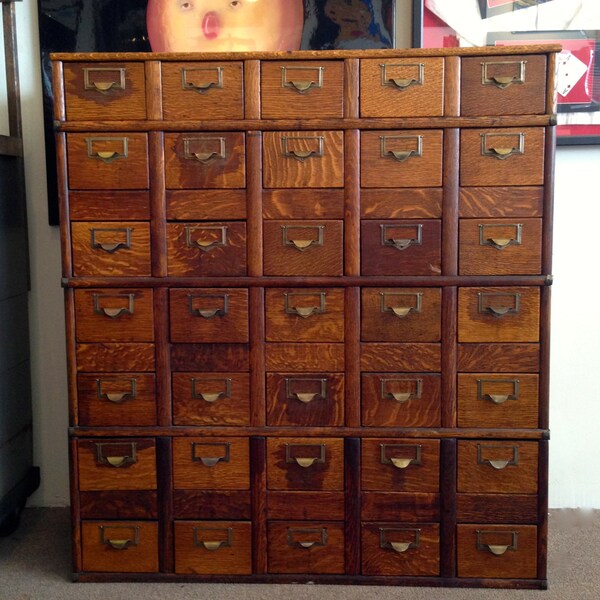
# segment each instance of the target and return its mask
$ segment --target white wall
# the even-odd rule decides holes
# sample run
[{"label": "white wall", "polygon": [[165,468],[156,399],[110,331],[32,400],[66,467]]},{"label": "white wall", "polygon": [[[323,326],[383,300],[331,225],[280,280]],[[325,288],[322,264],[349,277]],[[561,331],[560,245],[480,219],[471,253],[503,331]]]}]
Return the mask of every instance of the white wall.
[{"label": "white wall", "polygon": [[[553,303],[551,403],[551,456],[550,505],[554,507],[600,507],[600,470],[596,440],[600,423],[600,334],[598,269],[600,256],[598,233],[600,218],[600,147],[576,148],[558,148],[556,176],[555,252]],[[42,469],[42,487],[30,500],[31,505],[62,505],[68,503],[67,412],[67,396],[62,293],[60,286],[60,255],[58,229],[47,225],[42,107],[37,20],[37,3],[32,0],[17,3],[20,72],[23,107],[32,277],[31,307],[30,311],[33,373],[35,461]],[[398,0],[399,45],[410,46],[410,0]]]}]

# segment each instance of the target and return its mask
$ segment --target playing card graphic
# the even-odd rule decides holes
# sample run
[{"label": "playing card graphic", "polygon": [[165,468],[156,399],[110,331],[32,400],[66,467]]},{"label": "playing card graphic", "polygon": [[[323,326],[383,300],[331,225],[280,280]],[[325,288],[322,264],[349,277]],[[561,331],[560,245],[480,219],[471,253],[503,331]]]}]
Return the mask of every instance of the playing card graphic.
[{"label": "playing card graphic", "polygon": [[579,81],[584,77],[587,72],[588,68],[586,64],[569,51],[562,51],[558,56],[557,87],[558,94],[566,98]]}]

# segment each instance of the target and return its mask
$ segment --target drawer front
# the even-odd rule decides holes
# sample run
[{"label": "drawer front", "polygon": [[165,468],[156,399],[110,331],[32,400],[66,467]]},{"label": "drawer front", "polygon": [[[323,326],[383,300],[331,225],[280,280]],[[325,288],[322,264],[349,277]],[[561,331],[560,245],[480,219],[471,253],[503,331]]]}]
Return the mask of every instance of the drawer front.
[{"label": "drawer front", "polygon": [[328,491],[324,492],[288,491],[268,491],[267,496],[267,520],[283,520],[293,518],[299,520],[315,520],[342,521],[345,515],[344,500],[344,492],[334,492]]},{"label": "drawer front", "polygon": [[362,464],[361,481],[363,490],[376,490],[406,492],[439,492],[440,462],[440,440],[429,440],[413,439],[409,440],[393,439],[371,439],[367,438],[362,440]]},{"label": "drawer front", "polygon": [[442,185],[442,164],[443,132],[438,130],[399,130],[395,131],[361,131],[361,186],[365,188],[377,188],[438,187]]},{"label": "drawer front", "polygon": [[466,524],[457,526],[457,541],[458,577],[473,578],[536,578],[537,572],[537,527],[529,525],[491,525],[487,524],[477,525]]},{"label": "drawer front", "polygon": [[267,425],[274,426],[344,426],[344,375],[340,373],[290,373],[286,374],[276,373],[267,373],[266,382]]},{"label": "drawer front", "polygon": [[541,274],[542,234],[542,219],[522,219],[518,220],[498,219],[491,220],[483,219],[460,219],[459,271],[460,275],[514,275]]},{"label": "drawer front", "polygon": [[170,289],[170,319],[171,341],[190,343],[196,342],[209,343],[243,343],[248,341],[248,290],[232,288],[197,288],[193,289]]},{"label": "drawer front", "polygon": [[245,490],[249,489],[249,477],[250,463],[248,438],[186,438],[173,439],[173,484],[175,489],[198,489],[223,490],[232,489]]},{"label": "drawer front", "polygon": [[362,425],[369,427],[439,427],[441,423],[441,378],[439,374],[421,373],[363,373],[361,393]]},{"label": "drawer front", "polygon": [[382,118],[399,117],[428,117],[443,116],[444,68],[444,58],[419,58],[418,59],[404,58],[397,58],[387,61],[379,59],[362,59],[360,66],[360,109],[361,117],[378,117]]},{"label": "drawer front", "polygon": [[174,525],[175,547],[175,573],[212,574],[216,575],[237,574],[250,574],[252,570],[252,528],[250,522],[236,521],[176,521]]},{"label": "drawer front", "polygon": [[247,217],[246,194],[246,189],[206,189],[202,190],[170,190],[166,192],[166,211],[168,220],[199,221],[227,219],[232,220],[243,220]]},{"label": "drawer front", "polygon": [[156,471],[156,449],[154,439],[146,438],[139,438],[117,439],[111,438],[98,440],[79,440],[77,445],[78,461],[79,487],[81,491],[124,490],[152,490],[157,488]]},{"label": "drawer front", "polygon": [[543,202],[544,188],[540,186],[510,186],[508,187],[487,187],[461,188],[459,192],[459,217],[464,218],[498,218],[517,219],[531,217],[543,217]]},{"label": "drawer front", "polygon": [[461,116],[544,114],[546,110],[546,55],[513,55],[505,57],[466,57],[461,59]]},{"label": "drawer front", "polygon": [[207,120],[244,119],[243,96],[243,69],[242,62],[228,62],[164,62],[161,66],[162,73],[163,119],[168,120]]},{"label": "drawer front", "polygon": [[271,521],[268,525],[268,573],[290,573],[341,574],[345,573],[344,558],[345,551],[344,532],[344,524],[339,522]]},{"label": "drawer front", "polygon": [[506,343],[502,344],[492,343],[481,343],[477,344],[458,344],[457,371],[474,372],[483,372],[492,371],[496,373],[537,373],[540,369],[540,344],[526,343]]},{"label": "drawer front", "polygon": [[361,269],[363,275],[441,275],[441,221],[435,220],[411,221],[407,220],[397,221],[371,221],[363,220],[361,226]]},{"label": "drawer front", "polygon": [[439,522],[441,512],[440,493],[414,493],[377,491],[379,492],[361,492],[361,520],[367,521],[383,520],[398,523],[420,523]]},{"label": "drawer front", "polygon": [[150,219],[150,208],[149,191],[107,191],[98,190],[94,191],[69,191],[69,218],[74,221],[93,221],[101,214],[104,221],[146,221]]},{"label": "drawer front", "polygon": [[74,291],[76,328],[76,337],[78,342],[149,342],[154,340],[153,311],[153,291],[148,289],[117,289],[112,288],[90,290],[79,289]]},{"label": "drawer front", "polygon": [[245,373],[173,373],[172,378],[173,404],[173,424],[178,425],[250,425],[250,392],[249,375]]},{"label": "drawer front", "polygon": [[463,342],[539,342],[540,288],[514,287],[496,287],[494,288],[460,288],[458,302],[458,341]]},{"label": "drawer front", "polygon": [[92,427],[105,426],[149,426],[156,425],[156,393],[155,378],[154,374],[130,373],[113,374],[97,373],[86,373],[77,375],[77,388],[79,419],[79,425]]},{"label": "drawer front", "polygon": [[441,336],[441,290],[437,288],[363,288],[362,293],[362,305],[361,310],[362,318],[361,329],[363,341],[439,341]]},{"label": "drawer front", "polygon": [[343,272],[343,221],[310,221],[264,221],[264,275],[285,276],[293,275],[306,276],[341,276]]},{"label": "drawer front", "polygon": [[422,524],[382,523],[363,523],[361,528],[362,534],[361,546],[362,552],[362,575],[423,576],[439,576],[440,570],[440,528],[438,524]]},{"label": "drawer front", "polygon": [[500,441],[458,441],[458,491],[470,493],[529,494],[535,494],[538,490],[538,444],[534,442]]},{"label": "drawer front", "polygon": [[287,132],[264,132],[263,137],[263,184],[265,188],[341,188],[344,184],[343,154],[344,144],[344,135],[342,131],[289,131]]},{"label": "drawer front", "polygon": [[63,64],[65,94],[66,116],[69,121],[76,121],[145,120],[146,116],[145,85],[145,68],[143,63],[67,63]]},{"label": "drawer front", "polygon": [[188,132],[186,133],[166,133],[164,137],[166,188],[173,189],[226,188],[244,188],[246,184],[245,169],[245,134],[241,132]]},{"label": "drawer front", "polygon": [[537,374],[493,373],[482,373],[466,374],[460,373],[458,377],[458,423],[460,427],[521,428],[538,428],[539,384],[539,378]]},{"label": "drawer front", "polygon": [[343,439],[335,438],[318,438],[267,438],[267,488],[274,490],[304,490],[308,491],[331,490],[344,490],[344,456]]},{"label": "drawer front", "polygon": [[343,118],[344,61],[295,61],[291,62],[263,61],[261,65],[261,113],[263,119],[296,118],[314,118],[316,114],[321,118]]},{"label": "drawer front", "polygon": [[120,190],[134,190],[147,189],[149,185],[148,162],[148,142],[146,133],[111,133],[107,135],[100,133],[69,133],[67,137],[67,149],[69,160],[68,168],[69,188],[79,190],[111,189]]},{"label": "drawer front", "polygon": [[544,128],[539,128],[509,129],[466,129],[461,131],[460,172],[460,182],[462,186],[509,186],[542,185],[544,180]]},{"label": "drawer front", "polygon": [[298,288],[266,289],[265,295],[266,313],[266,342],[344,342],[344,289]]},{"label": "drawer front", "polygon": [[341,372],[345,370],[345,346],[341,343],[288,343],[267,343],[265,351],[266,370],[274,372],[279,371],[289,371],[299,373],[320,371]]},{"label": "drawer front", "polygon": [[71,227],[73,258],[73,275],[78,276],[151,276],[151,263],[150,228],[149,223],[133,222],[72,222]]},{"label": "drawer front", "polygon": [[169,276],[197,277],[214,276],[246,276],[246,222],[207,222],[205,223],[167,223],[167,244],[168,272]]},{"label": "drawer front", "polygon": [[81,525],[82,570],[87,572],[134,573],[155,573],[159,571],[158,556],[158,526],[157,522],[139,521],[83,521]]},{"label": "drawer front", "polygon": [[103,373],[124,372],[132,371],[139,372],[151,372],[155,370],[155,349],[154,344],[142,343],[104,343],[92,344],[85,343],[76,345],[76,363],[78,372],[93,372],[98,371]]}]

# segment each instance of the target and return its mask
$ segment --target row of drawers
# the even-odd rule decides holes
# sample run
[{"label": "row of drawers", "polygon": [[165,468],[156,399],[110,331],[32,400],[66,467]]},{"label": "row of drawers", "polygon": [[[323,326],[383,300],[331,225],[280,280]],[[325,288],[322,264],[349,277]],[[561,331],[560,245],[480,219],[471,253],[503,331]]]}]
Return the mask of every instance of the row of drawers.
[{"label": "row of drawers", "polygon": [[[505,57],[464,57],[460,59],[460,114],[464,116],[539,114],[546,112],[546,56],[516,56]],[[263,119],[308,118],[344,118],[345,75],[343,60],[321,60],[317,61],[260,61],[260,80],[248,77],[247,90],[260,89],[260,115]],[[360,95],[360,117],[415,117],[442,116],[444,112],[444,95],[449,93],[444,87],[444,58],[360,59],[360,90],[348,90],[349,94]],[[165,62],[159,64],[163,119],[171,120],[215,120],[244,118],[244,64],[240,61],[204,62]],[[143,120],[147,118],[145,66],[142,62],[82,63],[64,63],[66,117],[70,120]]]},{"label": "row of drawers", "polygon": [[[459,226],[459,275],[474,275],[541,274],[542,248],[542,219],[461,219]],[[361,224],[361,274],[365,276],[388,275],[441,275],[442,249],[442,225],[440,220],[363,220]],[[343,221],[294,221],[268,220],[263,224],[263,272],[268,276],[342,276],[344,271]],[[245,221],[166,223],[167,275],[175,277],[247,276],[247,230]],[[149,223],[136,221],[108,222],[71,222],[71,232],[74,276],[151,276],[151,235]]]},{"label": "row of drawers", "polygon": [[[539,342],[540,289],[536,287],[508,287],[462,287],[458,289],[458,342]],[[247,343],[249,339],[249,315],[248,288],[170,288],[168,307],[162,307],[169,315],[171,343]],[[361,341],[366,342],[440,342],[442,333],[442,288],[373,288],[361,289]],[[152,342],[155,338],[153,290],[149,288],[124,289],[75,289],[74,298],[77,342]],[[306,342],[336,343],[344,341],[344,291],[337,289],[318,290],[295,288],[288,290],[266,289],[266,342]]]},{"label": "row of drawers", "polygon": [[[544,180],[544,128],[462,129],[460,136],[460,185],[465,186],[512,186],[541,185]],[[360,131],[360,163],[354,166],[360,170],[360,185],[364,188],[387,188],[438,187],[442,185],[443,171],[443,130],[385,130],[387,131]],[[264,188],[342,188],[344,184],[344,131],[319,131],[262,132],[262,183]],[[246,188],[246,134],[242,132],[214,132],[164,133],[164,168],[166,189]],[[149,188],[148,134],[144,133],[68,133],[67,138],[69,188],[75,190],[140,190]]]}]

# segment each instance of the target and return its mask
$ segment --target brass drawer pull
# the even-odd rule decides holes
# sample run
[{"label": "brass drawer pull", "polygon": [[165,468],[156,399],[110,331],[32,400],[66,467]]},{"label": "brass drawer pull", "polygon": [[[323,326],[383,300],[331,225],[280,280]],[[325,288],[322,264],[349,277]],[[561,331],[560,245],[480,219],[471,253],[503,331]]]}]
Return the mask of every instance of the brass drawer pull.
[{"label": "brass drawer pull", "polygon": [[[211,319],[217,316],[222,317],[228,315],[228,294],[205,294],[195,295],[189,294],[189,310],[191,315],[201,317],[205,319]],[[208,300],[209,304],[214,304],[215,299],[220,301],[220,305],[216,308],[212,306],[208,307],[194,307],[194,300]]]},{"label": "brass drawer pull", "polygon": [[[106,95],[112,90],[125,90],[126,84],[125,76],[126,72],[126,68],[106,68],[102,67],[90,68],[83,68],[84,78],[84,90],[93,90]],[[110,74],[117,75],[113,79],[106,77]],[[92,74],[100,74],[97,80]]]},{"label": "brass drawer pull", "polygon": [[[114,160],[128,157],[128,137],[94,137],[92,138],[85,138],[87,149],[87,157],[93,159],[98,159],[108,164]],[[115,144],[120,144],[120,150],[109,149]],[[103,150],[99,148],[109,148]]]},{"label": "brass drawer pull", "polygon": [[[285,378],[286,390],[286,399],[289,400],[296,399],[306,404],[318,399],[327,400],[327,378]],[[318,383],[319,388],[319,392],[299,391],[294,387],[298,384],[298,388],[302,388],[302,384],[308,384],[308,388]]]},{"label": "brass drawer pull", "polygon": [[[116,468],[129,467],[137,462],[137,442],[106,442],[104,443],[96,443],[96,460],[98,464]],[[127,454],[106,454],[112,450],[117,450],[123,448],[128,449]]]},{"label": "brass drawer pull", "polygon": [[[418,444],[413,445],[399,444],[381,444],[380,446],[381,450],[380,459],[381,464],[389,464],[398,469],[405,469],[411,465],[418,466],[422,465],[422,447]],[[395,449],[397,454],[407,454],[406,449],[412,450],[413,456],[389,456],[388,449]],[[401,452],[397,451],[401,448]]]},{"label": "brass drawer pull", "polygon": [[[212,88],[220,89],[223,88],[223,67],[219,66],[214,67],[185,67],[181,68],[182,89],[188,91],[194,91],[202,94],[207,92]],[[193,81],[193,74],[202,73],[213,73],[216,72],[216,80],[206,81]]]},{"label": "brass drawer pull", "polygon": [[[509,466],[518,466],[519,462],[519,450],[518,446],[511,446],[499,444],[477,444],[477,464],[488,465],[497,470],[502,470]],[[483,455],[486,449],[498,450],[499,449],[503,451],[510,450],[512,457],[507,459],[497,459],[487,458]]]},{"label": "brass drawer pull", "polygon": [[[407,293],[385,292],[380,292],[381,299],[380,308],[381,313],[391,313],[400,318],[405,318],[412,312],[417,313],[421,313],[422,307],[422,293]],[[400,304],[398,301],[401,298],[409,298],[413,299],[413,303],[407,304],[403,299]],[[394,298],[397,304],[391,306],[387,301],[392,298]]]},{"label": "brass drawer pull", "polygon": [[[131,546],[138,546],[139,542],[139,527],[135,526],[121,526],[117,525],[111,526],[105,526],[99,525],[100,537],[100,541],[102,545],[106,545],[116,550],[125,550]],[[128,537],[122,537],[125,532],[129,532],[132,534]],[[112,537],[112,535],[117,535],[120,537]]]},{"label": "brass drawer pull", "polygon": [[[481,314],[491,314],[495,317],[499,318],[511,314],[518,314],[520,311],[520,293],[488,293],[478,292],[478,312]],[[506,303],[510,298],[512,302]]]},{"label": "brass drawer pull", "polygon": [[[423,135],[400,135],[396,136],[380,136],[380,158],[391,158],[399,162],[403,162],[411,158],[418,158],[423,156]],[[401,148],[392,149],[388,146],[390,141],[393,145],[400,140],[409,140],[414,147],[399,149]],[[400,141],[401,146],[408,145],[404,141]]]},{"label": "brass drawer pull", "polygon": [[[281,66],[281,88],[290,88],[301,94],[306,94],[312,89],[323,88],[323,78],[325,67],[287,66]],[[317,73],[317,81],[304,79],[302,80],[294,80],[288,79],[288,71],[300,72],[303,73],[308,72]]]},{"label": "brass drawer pull", "polygon": [[[420,534],[421,530],[417,528],[380,528],[380,548],[393,550],[398,553],[403,553],[411,549],[417,549],[420,545]],[[411,541],[393,541],[390,538],[398,537],[403,538],[407,537],[406,534],[410,534],[412,538]]]},{"label": "brass drawer pull", "polygon": [[[521,132],[516,134],[496,133],[484,133],[480,134],[481,142],[481,156],[489,156],[501,160],[505,160],[510,157],[516,155],[523,155],[525,150],[525,133]],[[507,138],[513,138],[517,137],[517,145],[502,145],[507,143]],[[501,145],[494,145],[494,139],[500,139]]]},{"label": "brass drawer pull", "polygon": [[[315,464],[324,464],[326,461],[326,449],[325,444],[285,444],[286,464],[294,463],[304,468],[308,468]],[[302,449],[305,455],[303,456],[291,456],[295,453],[295,449]],[[318,454],[317,456],[308,456],[305,454]],[[315,448],[318,452],[314,452]]]},{"label": "brass drawer pull", "polygon": [[[500,556],[504,554],[508,551],[516,551],[518,548],[518,532],[513,531],[507,532],[503,531],[481,530],[476,530],[477,537],[476,546],[479,551],[489,551],[496,556]],[[484,536],[488,536],[489,535],[497,536],[502,535],[511,535],[511,543],[503,545],[495,544],[488,544],[483,541]]]},{"label": "brass drawer pull", "polygon": [[[381,74],[381,85],[394,87],[400,91],[404,91],[412,86],[423,85],[424,81],[424,63],[415,63],[413,64],[380,64]],[[402,70],[411,69],[417,69],[416,77],[389,77],[387,70],[389,68],[401,68]]]},{"label": "brass drawer pull", "polygon": [[[224,137],[204,137],[200,138],[186,138],[183,140],[184,152],[184,158],[187,160],[195,160],[205,165],[207,165],[217,160],[224,160],[226,157],[226,145]],[[214,150],[210,148],[216,148]]]},{"label": "brass drawer pull", "polygon": [[[288,293],[284,293],[284,312],[287,314],[293,314],[305,319],[313,315],[324,314],[326,311],[326,302],[325,300],[326,292],[307,293],[295,292]],[[319,295],[319,306],[297,306],[291,303],[294,297],[309,297]]]},{"label": "brass drawer pull", "polygon": [[[517,379],[477,379],[477,398],[480,400],[488,400],[497,405],[502,404],[508,400],[519,400],[519,395],[520,381]],[[496,394],[484,393],[484,388],[485,384],[512,384],[513,388],[512,393],[504,394]]]},{"label": "brass drawer pull", "polygon": [[[93,294],[94,313],[106,316],[112,319],[117,318],[123,315],[134,315],[134,294]],[[101,306],[102,299],[106,298],[119,298],[127,300],[127,305],[118,307],[105,307]]]},{"label": "brass drawer pull", "polygon": [[[203,252],[207,253],[216,248],[227,246],[227,236],[228,226],[211,226],[197,225],[199,226],[186,225],[185,229],[186,245],[191,248],[199,249]],[[210,233],[206,238],[198,237],[194,238],[193,234],[196,232],[203,232]],[[217,237],[213,238],[209,235],[213,232],[217,232]]]},{"label": "brass drawer pull", "polygon": [[[381,224],[381,244],[384,246],[392,246],[401,252],[411,246],[422,245],[422,224],[398,224],[394,225],[390,224]],[[412,237],[396,237],[389,234],[389,230],[411,230],[415,232]]]},{"label": "brass drawer pull", "polygon": [[[282,146],[282,155],[286,158],[292,158],[297,160],[303,162],[310,158],[319,158],[323,157],[324,149],[324,136],[281,136]],[[317,147],[314,149],[306,148],[307,144],[301,143],[307,141],[316,142]],[[301,141],[298,148],[290,148],[296,141]]]},{"label": "brass drawer pull", "polygon": [[[325,227],[324,225],[316,226],[294,226],[282,225],[282,242],[284,246],[289,246],[301,252],[303,252],[312,247],[323,246],[324,242],[324,233]],[[316,232],[316,238],[314,235],[308,238],[304,237],[300,238],[293,238],[289,235],[294,231],[310,232],[311,231]]]},{"label": "brass drawer pull", "polygon": [[130,390],[126,391],[113,392],[103,391],[103,383],[107,384],[107,380],[98,379],[96,380],[97,388],[97,399],[104,399],[116,404],[120,404],[129,399],[135,399],[137,394],[137,381],[134,377],[127,380],[130,386]]},{"label": "brass drawer pull", "polygon": [[[215,379],[201,379],[191,378],[191,395],[192,399],[200,399],[209,403],[213,403],[222,398],[231,398],[231,392],[232,382],[231,378]],[[198,384],[216,383],[223,385],[225,389],[216,392],[212,391],[205,391],[203,392],[198,390]]]},{"label": "brass drawer pull", "polygon": [[[230,443],[228,442],[223,443],[205,442],[191,442],[192,462],[200,462],[205,466],[211,468],[216,466],[219,462],[226,463],[230,462]],[[215,456],[198,456],[197,451],[197,447],[206,448],[204,447],[217,448],[221,448],[223,452]]]},{"label": "brass drawer pull", "polygon": [[[418,378],[416,379],[391,379],[387,378],[385,379],[381,379],[381,399],[385,400],[387,399],[391,399],[401,404],[413,399],[421,399],[422,395],[422,388],[423,380]],[[388,384],[393,383],[399,383],[401,382],[414,383],[414,391],[404,392],[389,391]]]},{"label": "brass drawer pull", "polygon": [[[128,227],[126,228],[93,228],[90,230],[91,234],[91,247],[94,249],[99,249],[111,254],[122,248],[127,249],[131,249],[131,240],[132,228]],[[118,235],[113,235],[113,239],[105,241],[100,241],[104,233],[120,234],[124,234],[124,240],[114,239]]]},{"label": "brass drawer pull", "polygon": [[[233,531],[231,527],[225,528],[195,527],[193,528],[194,540],[194,546],[198,547],[202,547],[209,551],[215,551],[222,548],[232,547],[233,537]],[[202,539],[206,537],[209,539]]]},{"label": "brass drawer pull", "polygon": [[[481,65],[482,69],[481,78],[482,85],[493,85],[501,89],[505,89],[514,84],[521,84],[525,83],[526,65],[527,61],[497,61],[493,62],[482,62]],[[513,75],[495,75],[490,73],[490,67],[495,67],[499,65],[512,65],[518,67],[518,72]],[[505,73],[505,68],[500,70]]]},{"label": "brass drawer pull", "polygon": [[[521,245],[522,241],[522,224],[479,224],[479,242],[481,246],[488,245],[500,250],[512,245]],[[491,237],[485,231],[493,228],[502,229],[514,228],[514,235],[511,237],[497,237],[499,236]]]},{"label": "brass drawer pull", "polygon": [[[326,528],[287,528],[287,544],[294,548],[301,548],[308,549],[314,547],[319,547],[326,546],[328,538]],[[315,535],[317,539],[312,539]],[[297,536],[300,539],[296,539]]]}]

